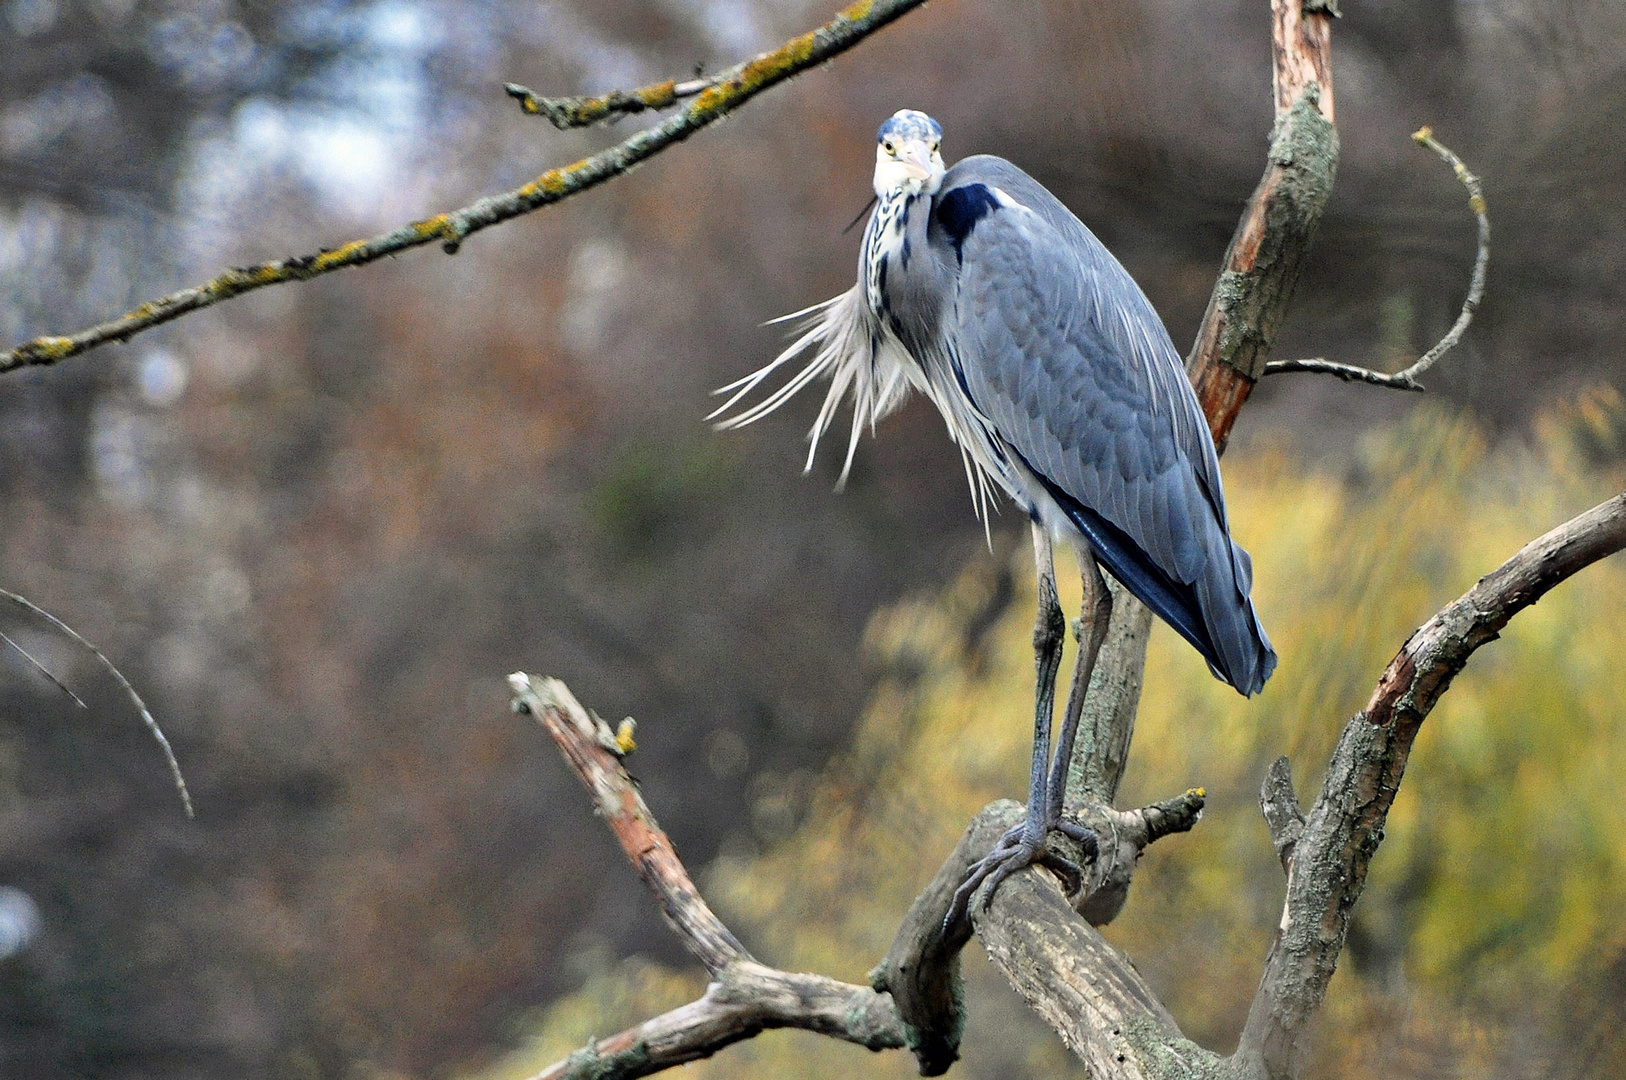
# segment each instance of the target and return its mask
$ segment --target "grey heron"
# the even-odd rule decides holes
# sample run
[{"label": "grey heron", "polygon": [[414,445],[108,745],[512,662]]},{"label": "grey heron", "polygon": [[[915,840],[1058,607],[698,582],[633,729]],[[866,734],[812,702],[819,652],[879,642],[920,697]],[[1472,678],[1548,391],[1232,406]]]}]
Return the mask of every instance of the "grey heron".
[{"label": "grey heron", "polygon": [[[832,382],[811,431],[808,465],[844,397],[852,396],[854,414],[841,479],[848,475],[860,432],[899,406],[911,387],[935,403],[962,454],[975,510],[985,521],[993,486],[1002,490],[1030,516],[1037,569],[1035,731],[1027,815],[970,871],[949,915],[955,920],[985,880],[984,905],[1007,875],[1034,862],[1053,868],[1075,887],[1083,881],[1079,866],[1045,848],[1050,831],[1073,837],[1094,857],[1095,834],[1063,816],[1065,782],[1082,705],[1112,607],[1101,566],[1195,647],[1217,677],[1247,696],[1261,690],[1277,659],[1251,600],[1251,561],[1230,535],[1215,445],[1177,350],[1143,290],[1091,232],[1043,186],[1008,160],[980,154],[944,169],[941,125],[923,113],[903,109],[887,120],[878,132],[874,186],[876,203],[865,230],[856,284],[841,295],[787,317],[806,319],[787,349],[763,368],[718,391],[731,395],[713,417],[727,414],[774,372],[804,353],[812,360],[772,393],[720,422],[734,428],[763,417],[821,375]],[[1052,757],[1050,733],[1064,625],[1055,582],[1052,541],[1074,548],[1085,585],[1077,668]]]}]

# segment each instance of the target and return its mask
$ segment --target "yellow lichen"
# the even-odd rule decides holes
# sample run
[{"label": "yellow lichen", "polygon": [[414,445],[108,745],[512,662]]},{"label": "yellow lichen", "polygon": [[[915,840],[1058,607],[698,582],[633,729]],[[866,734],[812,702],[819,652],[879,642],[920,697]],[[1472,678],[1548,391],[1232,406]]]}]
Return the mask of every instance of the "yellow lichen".
[{"label": "yellow lichen", "polygon": [[696,98],[689,111],[691,117],[699,118],[714,111],[726,102],[728,95],[720,86],[713,86],[701,92]]},{"label": "yellow lichen", "polygon": [[1470,209],[1477,214],[1482,214],[1486,212],[1487,208],[1487,203],[1483,196],[1477,194],[1470,197],[1469,203]]},{"label": "yellow lichen", "polygon": [[675,81],[669,80],[664,82],[651,85],[636,91],[636,97],[646,106],[657,109],[668,107],[676,100],[675,93]]},{"label": "yellow lichen", "polygon": [[873,6],[872,0],[859,0],[861,1],[852,5],[840,12],[840,17],[852,21],[858,21],[867,17]]},{"label": "yellow lichen", "polygon": [[266,263],[252,268],[249,275],[249,280],[256,285],[265,285],[274,284],[287,279],[288,273],[285,268],[277,264]]},{"label": "yellow lichen", "polygon": [[26,350],[42,358],[55,360],[64,358],[74,352],[74,344],[72,339],[67,337],[52,336],[38,338],[28,344]]},{"label": "yellow lichen", "polygon": [[1424,144],[1433,137],[1431,126],[1425,125],[1412,134],[1412,138],[1420,144]]},{"label": "yellow lichen", "polygon": [[755,90],[772,79],[786,74],[798,65],[806,62],[813,52],[815,36],[812,31],[793,39],[778,49],[747,64],[736,79],[731,81],[738,90]]},{"label": "yellow lichen", "polygon": [[691,118],[697,120],[707,119],[711,113],[727,107],[742,95],[753,92],[776,80],[786,76],[808,61],[814,51],[815,33],[809,32],[794,38],[778,49],[754,60],[742,67],[738,74],[725,82],[707,89],[698,96],[689,111]]},{"label": "yellow lichen", "polygon": [[587,163],[583,160],[568,166],[549,170],[534,180],[520,187],[516,193],[522,200],[533,200],[543,195],[558,197],[564,195],[568,186],[568,174],[577,171]]},{"label": "yellow lichen", "polygon": [[366,245],[365,241],[358,240],[346,244],[336,249],[321,254],[312,262],[312,268],[319,271],[329,270],[345,264],[363,251]]},{"label": "yellow lichen", "polygon": [[632,717],[627,717],[619,724],[615,734],[615,742],[618,753],[623,756],[632,752],[636,749],[635,733],[636,723]]},{"label": "yellow lichen", "polygon": [[413,228],[416,234],[426,239],[446,235],[449,229],[449,216],[443,213],[430,218],[413,223]]}]

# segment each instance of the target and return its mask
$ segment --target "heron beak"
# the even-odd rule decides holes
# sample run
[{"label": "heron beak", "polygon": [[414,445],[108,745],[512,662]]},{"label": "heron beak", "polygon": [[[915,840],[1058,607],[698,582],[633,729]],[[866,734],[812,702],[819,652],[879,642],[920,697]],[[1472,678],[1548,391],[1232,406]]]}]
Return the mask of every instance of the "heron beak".
[{"label": "heron beak", "polygon": [[932,175],[932,152],[927,142],[919,140],[909,140],[900,148],[897,160],[907,168],[910,177],[924,181]]}]

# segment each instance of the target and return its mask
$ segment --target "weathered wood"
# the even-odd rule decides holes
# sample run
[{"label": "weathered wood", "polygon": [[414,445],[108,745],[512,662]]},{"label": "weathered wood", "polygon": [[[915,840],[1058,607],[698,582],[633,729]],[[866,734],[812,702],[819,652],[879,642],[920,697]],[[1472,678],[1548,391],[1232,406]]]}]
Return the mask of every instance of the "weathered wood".
[{"label": "weathered wood", "polygon": [[[976,861],[989,852],[1006,830],[1021,820],[1026,808],[1014,801],[1002,800],[989,805],[976,816],[947,860],[915,899],[901,923],[886,957],[869,975],[873,989],[890,993],[904,1028],[905,1039],[923,1076],[941,1075],[956,1061],[965,1021],[959,954],[969,939],[970,925],[963,919],[945,933],[945,923],[955,893]],[[1005,888],[1044,871],[1028,868],[1007,880]]]},{"label": "weathered wood", "polygon": [[581,705],[561,680],[516,673],[509,677],[516,710],[534,715],[591,795],[596,813],[606,822],[641,879],[656,898],[669,925],[714,976],[735,961],[754,959],[703,900],[663,829],[658,824],[620,758],[624,752],[609,725]]},{"label": "weathered wood", "polygon": [[991,959],[1028,1003],[1056,1030],[1093,1076],[1118,1080],[1150,1080],[1176,1075],[1169,1067],[1179,1060],[1183,1077],[1216,1076],[1221,1059],[1183,1037],[1175,1021],[1130,962],[1075,913],[1051,875],[1027,871],[1012,877],[997,891],[987,912],[974,904],[972,917],[978,936]]},{"label": "weathered wood", "polygon": [[1266,168],[1233,237],[1186,366],[1218,447],[1223,451],[1238,413],[1264,369],[1276,333],[1289,306],[1336,173],[1339,144],[1334,119],[1330,40],[1331,14],[1325,10],[1306,11],[1302,0],[1273,0],[1273,80],[1277,117]]},{"label": "weathered wood", "polygon": [[732,1044],[773,1028],[797,1028],[843,1039],[874,1050],[901,1048],[901,1027],[888,999],[870,989],[846,984],[822,976],[782,972],[743,960],[727,967],[700,999],[589,1045],[538,1074],[533,1080],[632,1080],[707,1057]]}]

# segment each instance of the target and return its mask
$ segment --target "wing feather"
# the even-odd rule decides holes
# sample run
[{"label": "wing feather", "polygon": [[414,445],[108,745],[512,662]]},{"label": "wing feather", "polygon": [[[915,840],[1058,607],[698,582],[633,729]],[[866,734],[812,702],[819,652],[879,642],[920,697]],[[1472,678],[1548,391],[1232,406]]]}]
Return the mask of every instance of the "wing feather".
[{"label": "wing feather", "polygon": [[[944,305],[942,331],[974,407],[1079,529],[1111,571],[1200,649],[1217,673],[1247,694],[1260,689],[1276,660],[1248,596],[1251,574],[1246,554],[1230,540],[1216,453],[1178,354],[1146,296],[1093,235],[1037,182],[1000,158],[969,158],[951,170],[938,197],[984,207],[954,236],[938,228],[934,241],[943,260],[956,266],[952,302]],[[992,190],[999,199],[953,194],[976,185]]]}]

